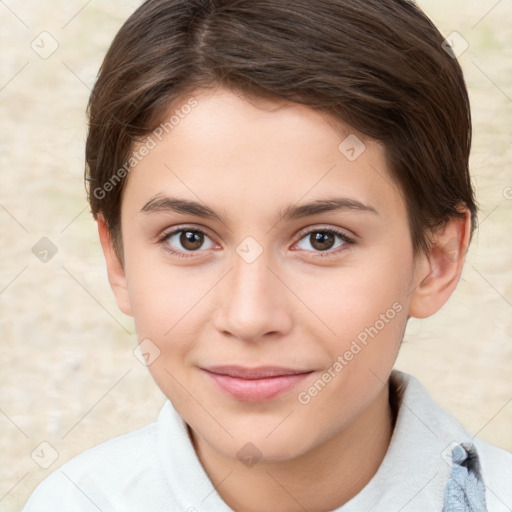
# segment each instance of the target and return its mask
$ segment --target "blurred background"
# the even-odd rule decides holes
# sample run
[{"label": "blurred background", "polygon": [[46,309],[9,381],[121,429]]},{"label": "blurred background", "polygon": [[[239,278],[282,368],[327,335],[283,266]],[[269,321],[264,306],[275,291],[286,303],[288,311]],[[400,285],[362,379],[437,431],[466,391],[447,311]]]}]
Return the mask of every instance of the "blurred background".
[{"label": "blurred background", "polygon": [[[110,289],[95,225],[88,208],[83,180],[87,101],[100,63],[116,31],[141,2],[125,0],[52,0],[47,2],[11,0],[0,1],[0,236],[0,326],[0,511],[18,511],[39,482],[76,454],[113,437],[155,421],[165,398],[133,352],[137,344],[132,321],[118,310]],[[410,320],[396,368],[416,375],[438,403],[450,411],[470,433],[512,452],[512,144],[512,2],[508,0],[421,0],[420,5],[452,43],[464,70],[473,108],[474,138],[471,167],[480,208],[479,230],[469,251],[461,283],[447,305],[429,320]]]}]

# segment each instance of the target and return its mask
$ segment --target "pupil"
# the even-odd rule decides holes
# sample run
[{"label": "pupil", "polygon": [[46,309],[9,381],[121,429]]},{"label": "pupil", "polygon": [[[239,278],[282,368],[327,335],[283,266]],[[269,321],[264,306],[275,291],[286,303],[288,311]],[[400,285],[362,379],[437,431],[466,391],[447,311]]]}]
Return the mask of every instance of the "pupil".
[{"label": "pupil", "polygon": [[320,232],[316,232],[318,233],[313,234],[312,246],[316,249],[321,250],[326,250],[331,248],[334,242],[334,235],[330,233]]}]

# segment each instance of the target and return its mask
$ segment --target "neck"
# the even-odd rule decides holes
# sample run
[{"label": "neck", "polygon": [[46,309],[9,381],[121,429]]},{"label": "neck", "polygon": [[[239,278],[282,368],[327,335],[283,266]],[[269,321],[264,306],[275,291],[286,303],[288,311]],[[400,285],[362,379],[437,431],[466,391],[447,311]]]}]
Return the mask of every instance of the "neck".
[{"label": "neck", "polygon": [[238,512],[254,512],[265,510],[276,512],[333,510],[346,503],[363,489],[376,473],[387,451],[393,431],[394,419],[393,409],[390,404],[389,386],[387,384],[369,407],[350,425],[323,444],[293,460],[274,462],[261,461],[251,468],[241,468],[238,462],[220,455],[191,431],[191,435],[200,461],[219,494],[229,507]]}]

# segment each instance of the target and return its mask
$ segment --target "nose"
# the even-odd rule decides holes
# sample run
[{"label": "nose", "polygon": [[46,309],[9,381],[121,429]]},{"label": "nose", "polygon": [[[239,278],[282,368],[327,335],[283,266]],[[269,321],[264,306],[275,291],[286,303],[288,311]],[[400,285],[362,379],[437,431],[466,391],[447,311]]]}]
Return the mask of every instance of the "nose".
[{"label": "nose", "polygon": [[234,255],[233,266],[223,282],[217,310],[214,315],[214,326],[225,335],[229,335],[246,342],[254,342],[271,337],[278,338],[289,332],[292,328],[291,293],[286,287],[278,276],[278,272],[264,251],[256,260],[249,263],[237,254]]}]

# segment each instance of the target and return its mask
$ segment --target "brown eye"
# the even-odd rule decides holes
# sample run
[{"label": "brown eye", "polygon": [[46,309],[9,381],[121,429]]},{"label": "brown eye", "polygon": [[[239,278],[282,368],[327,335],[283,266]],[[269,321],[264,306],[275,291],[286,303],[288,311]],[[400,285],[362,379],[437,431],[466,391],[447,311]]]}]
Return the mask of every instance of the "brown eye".
[{"label": "brown eye", "polygon": [[335,237],[332,233],[328,232],[316,232],[310,234],[310,242],[312,247],[320,251],[328,250],[332,248],[335,242]]},{"label": "brown eye", "polygon": [[332,229],[317,229],[305,233],[302,239],[297,243],[300,249],[315,253],[319,253],[326,252],[326,255],[333,255],[346,248],[344,247],[355,243],[354,241],[342,232]]},{"label": "brown eye", "polygon": [[182,231],[179,240],[183,248],[193,251],[199,249],[203,243],[204,239],[203,233],[196,232],[192,231]]},{"label": "brown eye", "polygon": [[[198,229],[194,229],[180,228],[182,229],[177,229],[164,236],[161,242],[167,246],[167,250],[173,253],[180,255],[187,256],[187,252],[198,252],[202,249],[210,249],[214,247],[214,244],[206,233]],[[204,243],[209,241],[209,245]]]}]

